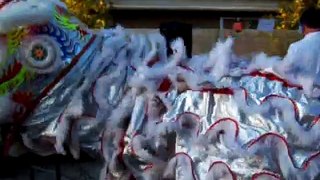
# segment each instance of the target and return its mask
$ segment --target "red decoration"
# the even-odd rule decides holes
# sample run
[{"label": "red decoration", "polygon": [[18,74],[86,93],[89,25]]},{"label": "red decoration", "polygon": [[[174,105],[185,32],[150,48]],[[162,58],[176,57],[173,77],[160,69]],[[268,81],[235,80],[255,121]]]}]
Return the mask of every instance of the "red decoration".
[{"label": "red decoration", "polygon": [[233,30],[236,32],[242,32],[243,30],[243,23],[241,22],[235,22],[233,25]]},{"label": "red decoration", "polygon": [[165,80],[164,78],[160,85],[158,89],[159,92],[166,92],[170,90],[172,83],[170,79],[169,78],[165,78]]}]

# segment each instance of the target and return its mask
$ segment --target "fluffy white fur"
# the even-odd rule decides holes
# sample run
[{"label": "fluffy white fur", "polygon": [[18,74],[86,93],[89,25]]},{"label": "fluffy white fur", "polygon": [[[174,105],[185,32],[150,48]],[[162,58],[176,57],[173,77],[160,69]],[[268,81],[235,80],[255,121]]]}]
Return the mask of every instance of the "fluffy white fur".
[{"label": "fluffy white fur", "polygon": [[5,34],[20,26],[26,26],[30,25],[43,24],[49,22],[53,17],[53,13],[56,2],[49,1],[35,0],[30,0],[26,1],[24,1],[14,2],[10,3],[3,8],[0,12],[0,34]]},{"label": "fluffy white fur", "polygon": [[136,97],[136,93],[132,90],[129,90],[124,96],[117,107],[113,110],[106,124],[107,127],[105,128],[109,128],[116,127],[118,123],[122,121],[124,118],[129,117],[132,112],[134,105]]},{"label": "fluffy white fur", "polygon": [[65,155],[66,153],[63,146],[64,143],[69,131],[71,122],[73,120],[79,119],[81,116],[83,112],[83,91],[88,88],[89,84],[89,82],[85,80],[84,82],[75,93],[75,95],[73,96],[71,101],[66,108],[63,114],[61,115],[59,124],[58,124],[57,128],[56,141],[55,146],[57,153],[59,153]]},{"label": "fluffy white fur", "polygon": [[206,64],[206,68],[210,68],[211,70],[211,74],[212,78],[216,81],[220,79],[224,76],[228,74],[229,72],[232,54],[232,47],[234,42],[232,38],[228,38],[225,42],[217,42],[216,46],[209,54],[209,58]]},{"label": "fluffy white fur", "polygon": [[97,76],[99,76],[107,66],[111,63],[115,56],[115,54],[114,50],[106,46],[103,46],[102,48],[102,52],[96,57],[90,67],[90,75],[94,77],[91,78],[97,78]]},{"label": "fluffy white fur", "polygon": [[226,164],[222,163],[217,163],[211,167],[207,174],[205,178],[207,180],[221,180],[219,179],[231,180],[233,179],[233,175],[232,174],[228,168]]},{"label": "fluffy white fur", "polygon": [[276,56],[268,57],[268,55],[262,52],[254,56],[251,63],[249,65],[246,70],[246,73],[249,73],[256,70],[263,70],[271,68],[275,66],[275,65],[280,63],[280,57]]},{"label": "fluffy white fur", "polygon": [[[181,40],[180,38],[173,42],[171,47],[174,51],[175,52],[170,59],[168,63],[164,63],[162,66],[158,66],[150,68],[146,66],[146,64],[139,67],[137,69],[136,75],[131,78],[130,81],[130,86],[133,87],[143,87],[147,89],[149,91],[154,93],[156,92],[159,85],[158,83],[164,78],[168,76],[173,78],[170,79],[174,82],[176,78],[176,71],[175,71],[179,62],[184,58],[185,54],[185,48],[182,38]],[[155,53],[150,52],[153,56]],[[155,44],[154,40],[153,42],[152,40],[153,44]],[[149,53],[150,57],[147,58],[151,58],[151,56]]]}]

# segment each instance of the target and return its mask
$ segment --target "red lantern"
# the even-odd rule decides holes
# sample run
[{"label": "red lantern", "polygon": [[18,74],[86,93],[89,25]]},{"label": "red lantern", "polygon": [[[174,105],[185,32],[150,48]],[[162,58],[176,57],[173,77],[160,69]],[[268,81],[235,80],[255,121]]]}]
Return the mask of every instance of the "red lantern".
[{"label": "red lantern", "polygon": [[243,28],[243,23],[241,22],[235,22],[233,25],[233,30],[238,33],[241,32],[242,32]]}]

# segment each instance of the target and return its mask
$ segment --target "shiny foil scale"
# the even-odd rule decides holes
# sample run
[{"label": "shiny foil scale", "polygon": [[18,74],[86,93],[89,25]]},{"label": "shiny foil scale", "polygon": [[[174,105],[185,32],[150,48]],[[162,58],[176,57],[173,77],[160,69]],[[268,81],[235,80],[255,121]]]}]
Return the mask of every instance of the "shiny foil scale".
[{"label": "shiny foil scale", "polygon": [[[104,157],[105,163],[100,175],[102,179],[177,179],[181,180],[220,179],[252,179],[256,180],[265,179],[316,179],[320,171],[319,138],[319,126],[320,103],[317,96],[307,96],[304,92],[303,85],[293,83],[269,69],[249,68],[251,61],[239,59],[232,54],[232,39],[217,44],[210,53],[196,56],[190,59],[186,58],[183,41],[179,39],[172,43],[173,55],[167,58],[165,39],[159,34],[131,34],[121,27],[103,30],[94,31],[84,26],[75,18],[70,15],[65,5],[57,0],[46,3],[35,0],[2,3],[0,10],[0,23],[9,23],[5,28],[1,28],[0,51],[7,54],[1,62],[0,70],[1,88],[0,105],[1,121],[15,125],[4,140],[5,149],[10,155],[10,150],[21,135],[21,143],[31,152],[44,156],[58,153],[63,154],[70,152],[75,159],[81,158],[80,150],[96,158]],[[26,33],[19,37],[9,36],[16,28],[12,22],[20,18],[19,23]],[[36,4],[40,11],[16,11]],[[42,17],[33,22],[27,18],[21,20],[22,16],[35,17]],[[20,71],[33,76],[18,75]],[[3,82],[10,82],[11,86],[4,86]],[[263,56],[266,62],[271,59]],[[4,11],[8,16],[4,20]],[[18,72],[12,67],[19,67]]]}]

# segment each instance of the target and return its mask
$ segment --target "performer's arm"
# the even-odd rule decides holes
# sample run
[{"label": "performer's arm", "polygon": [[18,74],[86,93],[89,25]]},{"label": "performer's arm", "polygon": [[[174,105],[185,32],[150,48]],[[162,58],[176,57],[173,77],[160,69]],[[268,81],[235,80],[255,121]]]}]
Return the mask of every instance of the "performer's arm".
[{"label": "performer's arm", "polygon": [[299,62],[298,57],[297,58],[298,53],[297,53],[299,49],[298,44],[294,43],[295,44],[291,44],[289,47],[286,55],[282,61],[274,67],[274,70],[281,75],[283,75],[294,68],[295,64]]}]

